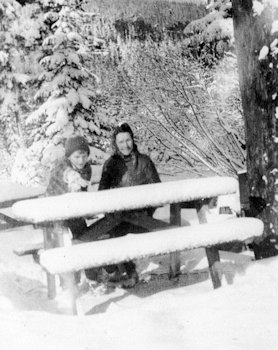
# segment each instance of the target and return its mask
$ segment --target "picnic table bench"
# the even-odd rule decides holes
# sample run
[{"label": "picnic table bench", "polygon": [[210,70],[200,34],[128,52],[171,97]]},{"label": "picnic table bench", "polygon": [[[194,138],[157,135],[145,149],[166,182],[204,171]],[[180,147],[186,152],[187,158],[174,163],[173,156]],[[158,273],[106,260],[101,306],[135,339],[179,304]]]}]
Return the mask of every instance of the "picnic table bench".
[{"label": "picnic table bench", "polygon": [[[221,280],[215,267],[216,262],[220,261],[218,249],[220,243],[245,240],[262,234],[263,225],[260,220],[253,218],[237,218],[228,220],[224,223],[209,224],[206,217],[210,201],[220,195],[236,193],[238,186],[236,179],[228,177],[212,177],[207,178],[191,179],[114,189],[89,193],[84,192],[70,193],[58,196],[20,201],[14,204],[12,208],[14,215],[18,220],[40,225],[44,231],[44,250],[40,256],[40,264],[46,270],[49,297],[55,297],[55,274],[62,274],[70,291],[72,299],[72,312],[77,314],[76,301],[76,288],[74,276],[74,272],[83,269],[116,263],[141,257],[169,253],[170,257],[169,268],[169,277],[177,276],[180,272],[179,251],[201,247],[205,248],[211,277],[214,289],[221,286]],[[84,235],[84,242],[77,245],[72,245],[69,239],[68,230],[64,225],[64,220],[81,217],[90,218],[97,214],[117,213],[113,216],[107,215],[96,221],[89,233]],[[146,233],[98,241],[90,242],[110,230],[122,222],[126,222],[141,226]],[[149,217],[144,213],[132,212],[134,210],[151,207],[159,207],[170,203],[169,223]],[[181,208],[196,208],[200,224],[206,225],[181,227]]]},{"label": "picnic table bench", "polygon": [[39,186],[34,187],[26,186],[10,181],[4,181],[0,183],[0,229],[5,230],[3,229],[11,228],[23,225],[26,225],[26,222],[15,219],[12,211],[11,206],[16,202],[20,200],[35,198],[39,197],[45,193],[45,187]]}]

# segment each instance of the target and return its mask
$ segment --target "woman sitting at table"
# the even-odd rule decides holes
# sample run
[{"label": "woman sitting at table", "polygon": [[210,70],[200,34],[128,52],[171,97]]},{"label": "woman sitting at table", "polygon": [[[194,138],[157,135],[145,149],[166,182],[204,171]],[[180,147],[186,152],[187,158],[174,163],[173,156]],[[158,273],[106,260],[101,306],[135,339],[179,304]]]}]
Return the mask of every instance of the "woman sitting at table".
[{"label": "woman sitting at table", "polygon": [[[115,129],[112,136],[112,146],[113,154],[104,164],[101,178],[99,186],[99,190],[104,190],[108,189],[148,184],[161,182],[155,166],[150,157],[139,152],[134,141],[134,136],[130,127],[127,123],[123,123],[118,126]],[[130,284],[129,286],[133,286],[138,280],[135,263],[131,262],[126,262],[119,265],[111,265],[106,268],[107,272],[115,275],[115,279],[120,279],[126,276]],[[109,232],[110,237],[117,237],[125,235],[128,233],[141,233],[145,231],[142,227],[123,222]],[[142,213],[152,216],[156,208],[148,208],[139,210],[131,211],[133,214]],[[120,212],[115,214],[107,214],[120,216]]]}]

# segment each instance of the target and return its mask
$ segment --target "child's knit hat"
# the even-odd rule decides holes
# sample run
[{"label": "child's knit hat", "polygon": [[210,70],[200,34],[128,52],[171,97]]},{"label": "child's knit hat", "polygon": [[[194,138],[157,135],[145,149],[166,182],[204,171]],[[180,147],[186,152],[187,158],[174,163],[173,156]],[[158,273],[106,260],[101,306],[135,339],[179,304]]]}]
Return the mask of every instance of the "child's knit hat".
[{"label": "child's knit hat", "polygon": [[87,141],[84,137],[80,136],[77,136],[67,139],[65,146],[65,156],[68,158],[74,152],[78,150],[80,150],[84,151],[88,153],[89,156],[90,152],[90,149]]}]

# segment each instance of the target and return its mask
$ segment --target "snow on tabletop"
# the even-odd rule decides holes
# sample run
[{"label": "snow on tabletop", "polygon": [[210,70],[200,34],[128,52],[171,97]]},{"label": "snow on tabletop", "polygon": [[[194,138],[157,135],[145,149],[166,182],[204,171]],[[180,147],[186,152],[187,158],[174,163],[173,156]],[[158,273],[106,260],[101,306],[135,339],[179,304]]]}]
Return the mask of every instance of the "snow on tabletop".
[{"label": "snow on tabletop", "polygon": [[211,246],[216,244],[238,240],[243,241],[249,238],[262,235],[263,231],[263,222],[255,218],[235,218],[219,223],[215,223],[192,226],[188,226],[142,234],[130,234],[123,237],[105,240],[65,247],[56,248],[43,252],[40,257],[40,264],[44,267],[51,273],[65,273],[71,271],[117,263],[147,256],[151,256],[201,247]]},{"label": "snow on tabletop", "polygon": [[8,201],[19,200],[20,200],[31,197],[35,197],[44,194],[46,189],[43,187],[38,186],[36,187],[29,187],[22,185],[21,184],[12,182],[4,181],[5,182],[0,182],[0,203]]},{"label": "snow on tabletop", "polygon": [[129,187],[108,190],[96,192],[86,192],[68,193],[63,195],[32,200],[20,201],[13,205],[12,209],[16,218],[25,221],[35,223],[67,219],[77,217],[91,217],[98,214],[126,210],[136,209],[151,206],[160,206],[169,203],[174,203],[205,198],[215,197],[220,195],[236,193],[238,186],[237,180],[231,177],[210,177],[206,178],[191,179]]}]

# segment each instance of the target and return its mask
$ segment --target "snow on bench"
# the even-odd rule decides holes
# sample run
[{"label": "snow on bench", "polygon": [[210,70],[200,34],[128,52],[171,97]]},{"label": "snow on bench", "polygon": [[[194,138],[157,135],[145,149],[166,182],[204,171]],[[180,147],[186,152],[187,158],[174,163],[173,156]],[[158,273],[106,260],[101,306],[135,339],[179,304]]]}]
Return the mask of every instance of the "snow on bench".
[{"label": "snow on bench", "polygon": [[21,221],[14,217],[13,213],[10,207],[17,201],[26,199],[35,198],[45,193],[46,188],[41,186],[33,187],[29,187],[22,185],[18,183],[7,181],[3,181],[5,182],[0,182],[0,229],[6,229],[23,225],[26,225],[26,223]]},{"label": "snow on bench", "polygon": [[46,188],[41,186],[31,187],[25,186],[18,183],[17,183],[6,181],[2,182],[0,182],[0,208],[5,208],[11,206],[14,202],[30,198],[34,198],[44,194],[46,190]]},{"label": "snow on bench", "polygon": [[34,262],[40,263],[39,262],[39,252],[44,249],[44,245],[43,242],[39,242],[37,243],[31,244],[27,244],[13,249],[13,252],[18,256],[32,255],[33,257]]},{"label": "snow on bench", "polygon": [[62,220],[79,217],[91,217],[98,214],[107,213],[118,211],[130,210],[148,207],[157,207],[166,204],[197,200],[199,199],[216,197],[220,195],[236,193],[238,189],[238,184],[237,180],[231,177],[210,177],[206,178],[191,179],[152,184],[107,190],[96,192],[86,192],[70,193],[58,196],[21,201],[14,204],[12,208],[15,217],[19,220],[34,223],[39,223]]},{"label": "snow on bench", "polygon": [[152,256],[202,247],[208,247],[234,241],[244,241],[249,238],[262,235],[263,229],[263,223],[259,219],[253,218],[237,218],[227,220],[223,222],[213,223],[175,228],[143,234],[130,234],[126,236],[107,240],[93,242],[66,247],[55,248],[42,252],[40,256],[40,263],[50,274],[59,274],[76,271],[88,268],[118,263],[148,256]]}]

